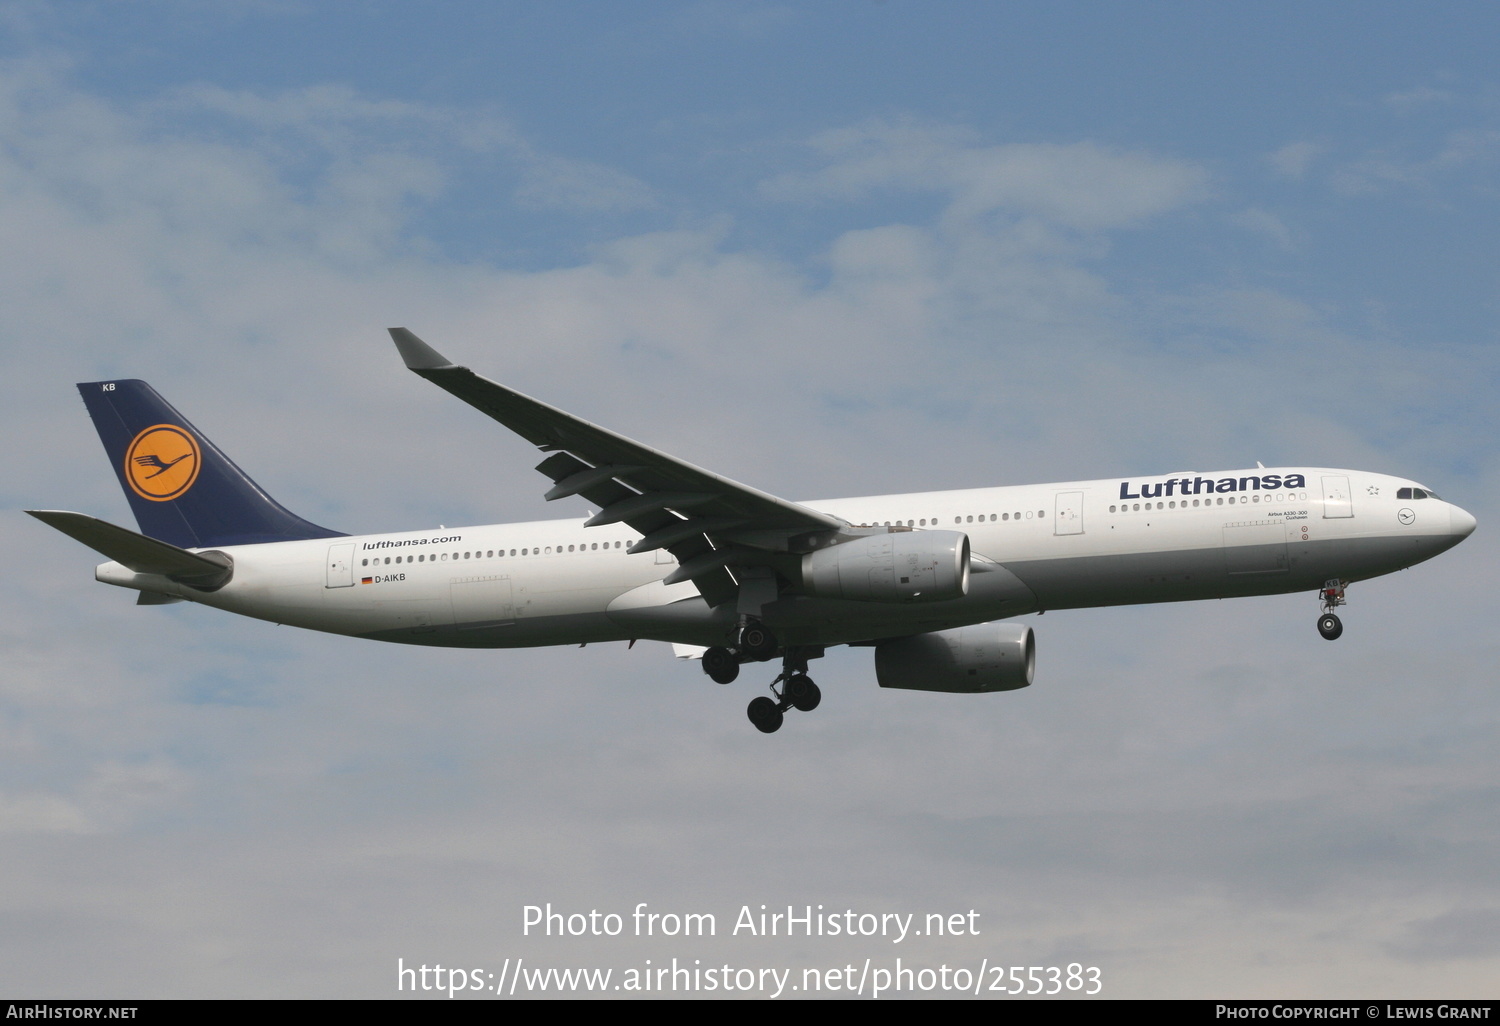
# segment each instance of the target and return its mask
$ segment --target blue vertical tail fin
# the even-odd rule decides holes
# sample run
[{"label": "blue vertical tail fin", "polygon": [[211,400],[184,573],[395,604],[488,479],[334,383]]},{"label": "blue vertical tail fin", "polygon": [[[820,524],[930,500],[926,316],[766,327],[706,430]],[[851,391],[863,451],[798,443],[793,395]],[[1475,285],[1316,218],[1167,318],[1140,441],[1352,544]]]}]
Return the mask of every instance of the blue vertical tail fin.
[{"label": "blue vertical tail fin", "polygon": [[340,533],[312,524],[282,507],[143,380],[117,380],[81,383],[77,385],[139,525],[145,535],[184,549],[344,536]]}]

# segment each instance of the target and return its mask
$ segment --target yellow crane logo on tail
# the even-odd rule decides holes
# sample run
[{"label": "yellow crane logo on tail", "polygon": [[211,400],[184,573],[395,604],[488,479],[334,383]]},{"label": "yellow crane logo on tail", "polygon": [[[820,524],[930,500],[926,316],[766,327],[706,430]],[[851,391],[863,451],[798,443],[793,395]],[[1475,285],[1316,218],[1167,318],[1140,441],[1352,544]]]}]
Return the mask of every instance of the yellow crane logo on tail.
[{"label": "yellow crane logo on tail", "polygon": [[125,477],[135,494],[152,501],[168,501],[178,498],[190,489],[198,477],[201,460],[200,446],[188,431],[176,425],[160,424],[145,429],[138,433],[127,449],[124,462]]}]

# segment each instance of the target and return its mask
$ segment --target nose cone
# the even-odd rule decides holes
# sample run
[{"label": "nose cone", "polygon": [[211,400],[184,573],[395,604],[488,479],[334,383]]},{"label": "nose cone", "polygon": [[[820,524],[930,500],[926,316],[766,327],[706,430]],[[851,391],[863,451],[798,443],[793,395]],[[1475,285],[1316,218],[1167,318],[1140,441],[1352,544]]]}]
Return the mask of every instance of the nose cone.
[{"label": "nose cone", "polygon": [[1449,504],[1450,532],[1456,540],[1461,540],[1471,534],[1477,526],[1477,521],[1471,514],[1457,506]]}]

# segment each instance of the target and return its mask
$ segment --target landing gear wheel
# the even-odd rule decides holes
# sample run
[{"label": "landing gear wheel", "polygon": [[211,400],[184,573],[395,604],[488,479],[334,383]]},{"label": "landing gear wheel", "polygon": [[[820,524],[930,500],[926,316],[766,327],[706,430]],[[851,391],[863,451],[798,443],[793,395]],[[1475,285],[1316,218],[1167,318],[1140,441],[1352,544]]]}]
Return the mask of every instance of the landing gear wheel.
[{"label": "landing gear wheel", "polygon": [[733,682],[739,674],[739,663],[728,649],[721,646],[708,648],[702,657],[702,668],[717,684],[726,685]]},{"label": "landing gear wheel", "polygon": [[783,688],[783,696],[796,710],[810,712],[817,708],[821,700],[821,690],[807,675],[797,674],[787,678]]},{"label": "landing gear wheel", "polygon": [[768,697],[762,696],[754,699],[748,704],[747,715],[751,723],[760,731],[764,733],[774,733],[781,727],[783,720],[783,713],[775,701]]},{"label": "landing gear wheel", "polygon": [[1336,614],[1328,613],[1321,616],[1318,621],[1318,630],[1323,638],[1330,641],[1335,640],[1341,636],[1343,627],[1340,619]]},{"label": "landing gear wheel", "polygon": [[739,633],[739,650],[748,661],[764,661],[774,657],[780,645],[773,632],[758,622],[748,623]]}]

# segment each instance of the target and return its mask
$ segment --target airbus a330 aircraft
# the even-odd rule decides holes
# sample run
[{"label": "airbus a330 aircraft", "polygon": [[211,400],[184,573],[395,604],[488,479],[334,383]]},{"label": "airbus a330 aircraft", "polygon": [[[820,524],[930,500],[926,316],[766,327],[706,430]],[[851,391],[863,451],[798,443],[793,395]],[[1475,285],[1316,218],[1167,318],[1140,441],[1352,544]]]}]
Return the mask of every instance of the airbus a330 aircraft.
[{"label": "airbus a330 aircraft", "polygon": [[390,332],[408,368],[485,413],[549,454],[537,467],[553,483],[546,500],[581,497],[599,511],[580,519],[350,536],[309,523],[280,506],[144,381],[122,380],[78,384],[142,534],[72,511],[27,511],[106,556],[95,579],[138,591],[143,606],[186,600],[282,624],[377,640],[436,646],[503,648],[647,639],[671,642],[721,685],[734,681],[742,665],[782,657],[782,671],[747,711],[758,730],[775,732],[789,709],[811,711],[821,699],[806,666],[832,645],[872,646],[881,687],[967,693],[1009,690],[1031,685],[1036,660],[1033,630],[1005,619],[1055,609],[1316,591],[1323,606],[1317,629],[1331,641],[1343,631],[1336,610],[1349,583],[1410,567],[1459,543],[1477,526],[1473,516],[1413,481],[1349,470],[1291,467],[1204,472],[793,503],[716,475],[504,387],[452,363],[404,328]]}]

